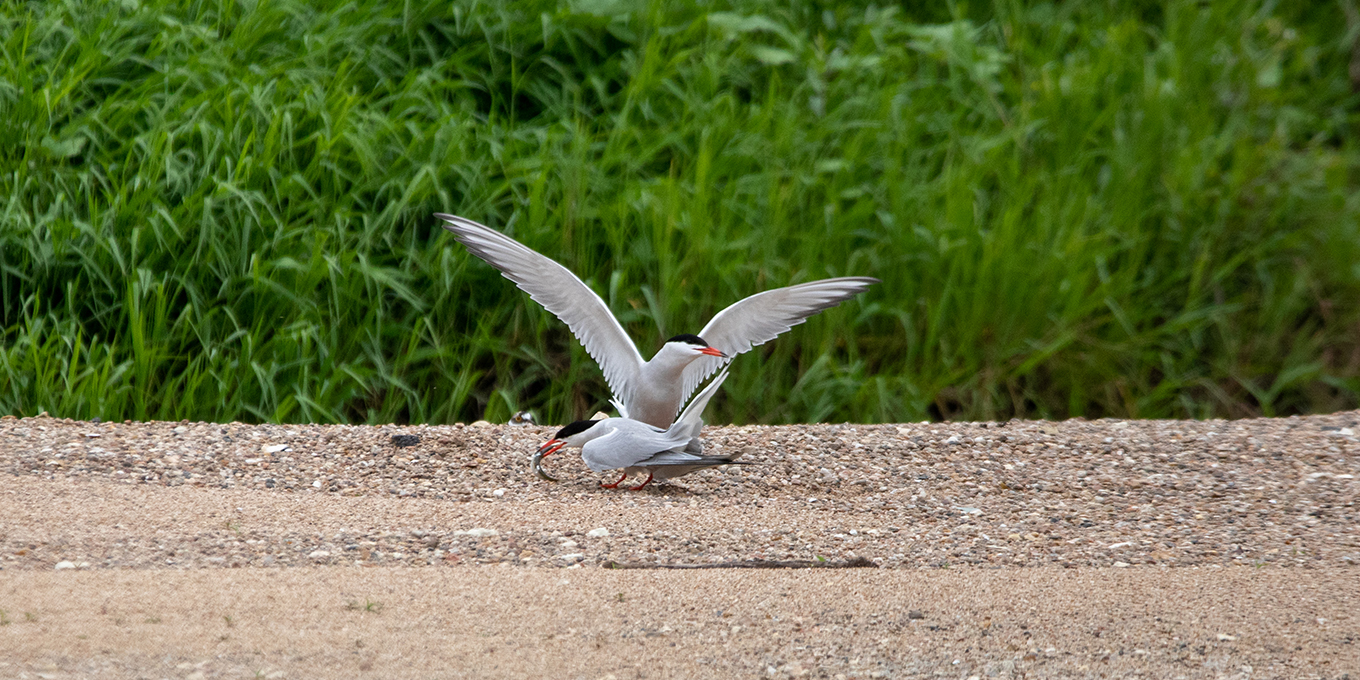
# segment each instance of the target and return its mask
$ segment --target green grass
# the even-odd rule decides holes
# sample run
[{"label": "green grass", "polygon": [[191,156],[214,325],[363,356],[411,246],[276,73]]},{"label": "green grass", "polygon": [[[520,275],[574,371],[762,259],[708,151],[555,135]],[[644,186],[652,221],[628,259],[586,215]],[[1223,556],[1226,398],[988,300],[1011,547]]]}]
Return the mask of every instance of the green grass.
[{"label": "green grass", "polygon": [[1071,416],[1202,417],[1330,411],[1360,404],[1360,97],[1346,74],[1359,24],[1338,3],[945,3],[923,13],[814,2],[739,2],[698,8],[683,2],[358,3],[325,12],[297,2],[125,2],[0,3],[0,412],[82,418],[350,422],[503,420],[522,407],[553,423],[588,415],[608,398],[601,374],[562,325],[442,232],[431,212],[456,212],[506,231],[594,284],[649,356],[664,336],[695,331],[726,304],[763,289],[834,275],[877,275],[883,284],[740,359],[710,412],[710,422],[886,421]]}]

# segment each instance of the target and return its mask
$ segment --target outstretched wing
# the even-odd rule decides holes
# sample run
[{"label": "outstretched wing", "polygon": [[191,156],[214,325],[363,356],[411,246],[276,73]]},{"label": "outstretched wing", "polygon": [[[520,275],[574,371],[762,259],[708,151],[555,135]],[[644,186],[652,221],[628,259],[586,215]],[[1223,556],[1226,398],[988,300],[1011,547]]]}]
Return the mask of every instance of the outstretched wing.
[{"label": "outstretched wing", "polygon": [[617,403],[630,404],[644,359],[601,298],[580,279],[560,264],[530,249],[507,236],[468,219],[436,212],[435,216],[445,221],[444,227],[475,255],[497,269],[533,299],[566,324],[601,369]]},{"label": "outstretched wing", "polygon": [[[731,358],[768,341],[814,315],[862,292],[880,280],[870,277],[844,277],[815,281],[762,292],[734,303],[717,314],[698,335]],[[699,384],[729,360],[717,357],[702,357],[687,365],[682,376],[685,399],[692,394]]]}]

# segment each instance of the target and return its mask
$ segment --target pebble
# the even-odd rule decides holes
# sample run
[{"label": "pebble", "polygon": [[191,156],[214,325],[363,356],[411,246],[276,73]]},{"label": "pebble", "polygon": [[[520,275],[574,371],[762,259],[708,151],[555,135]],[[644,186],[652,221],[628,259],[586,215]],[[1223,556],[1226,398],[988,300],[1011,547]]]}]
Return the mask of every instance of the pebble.
[{"label": "pebble", "polygon": [[610,533],[607,528],[600,527],[587,532],[586,536],[592,538],[599,538],[608,537]]},{"label": "pebble", "polygon": [[60,570],[75,569],[76,567],[75,563],[71,561],[61,561],[55,564],[55,570]]},{"label": "pebble", "polygon": [[453,535],[465,535],[479,538],[486,537],[497,536],[499,535],[499,531],[487,528],[475,528],[465,531],[455,531]]}]

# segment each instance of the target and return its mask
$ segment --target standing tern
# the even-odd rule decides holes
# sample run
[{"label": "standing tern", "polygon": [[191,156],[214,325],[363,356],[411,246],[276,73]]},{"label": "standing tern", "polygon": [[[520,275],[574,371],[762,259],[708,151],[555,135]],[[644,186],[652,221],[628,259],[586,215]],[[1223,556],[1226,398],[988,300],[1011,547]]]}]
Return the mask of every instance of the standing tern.
[{"label": "standing tern", "polygon": [[556,481],[542,469],[542,459],[566,447],[582,448],[582,457],[590,469],[596,472],[622,468],[624,474],[612,484],[600,484],[605,488],[615,488],[631,474],[647,471],[647,479],[630,490],[641,490],[654,479],[669,479],[712,467],[738,463],[735,456],[703,456],[699,435],[703,426],[702,413],[710,399],[727,376],[727,366],[693,399],[674,423],[663,429],[629,418],[609,418],[574,422],[562,428],[533,455],[531,467],[543,480]]},{"label": "standing tern", "polygon": [[666,341],[649,362],[644,359],[602,299],[579,278],[555,261],[486,226],[459,216],[436,213],[450,232],[475,255],[490,264],[566,324],[601,369],[613,394],[612,401],[620,416],[663,428],[672,424],[682,405],[704,380],[734,357],[770,340],[813,315],[858,294],[880,280],[869,277],[830,278],[762,292],[732,304],[714,316],[698,335],[677,335]]}]

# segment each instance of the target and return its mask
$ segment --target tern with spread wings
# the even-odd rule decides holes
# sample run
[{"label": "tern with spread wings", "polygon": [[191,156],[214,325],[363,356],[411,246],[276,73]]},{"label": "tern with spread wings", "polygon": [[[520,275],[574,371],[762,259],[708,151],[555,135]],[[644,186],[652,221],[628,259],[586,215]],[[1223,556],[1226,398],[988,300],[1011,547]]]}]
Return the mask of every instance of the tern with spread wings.
[{"label": "tern with spread wings", "polygon": [[730,359],[772,339],[815,314],[862,292],[879,280],[871,277],[845,277],[820,280],[757,293],[723,309],[697,334],[678,335],[667,340],[650,361],[644,359],[602,299],[581,280],[563,266],[503,234],[471,220],[448,214],[436,214],[456,239],[564,322],[600,367],[613,394],[612,402],[622,417],[662,428],[670,426],[691,394]]},{"label": "tern with spread wings", "polygon": [[549,481],[557,481],[542,469],[542,459],[564,448],[582,448],[582,458],[590,469],[599,472],[622,468],[623,476],[611,484],[601,484],[606,488],[615,488],[631,474],[648,472],[648,479],[630,489],[641,490],[655,478],[662,480],[681,476],[702,469],[738,463],[735,456],[703,456],[699,435],[703,426],[702,413],[710,399],[727,376],[727,366],[689,403],[673,424],[663,429],[629,418],[607,418],[574,422],[562,428],[533,455],[530,465],[538,476]]}]

